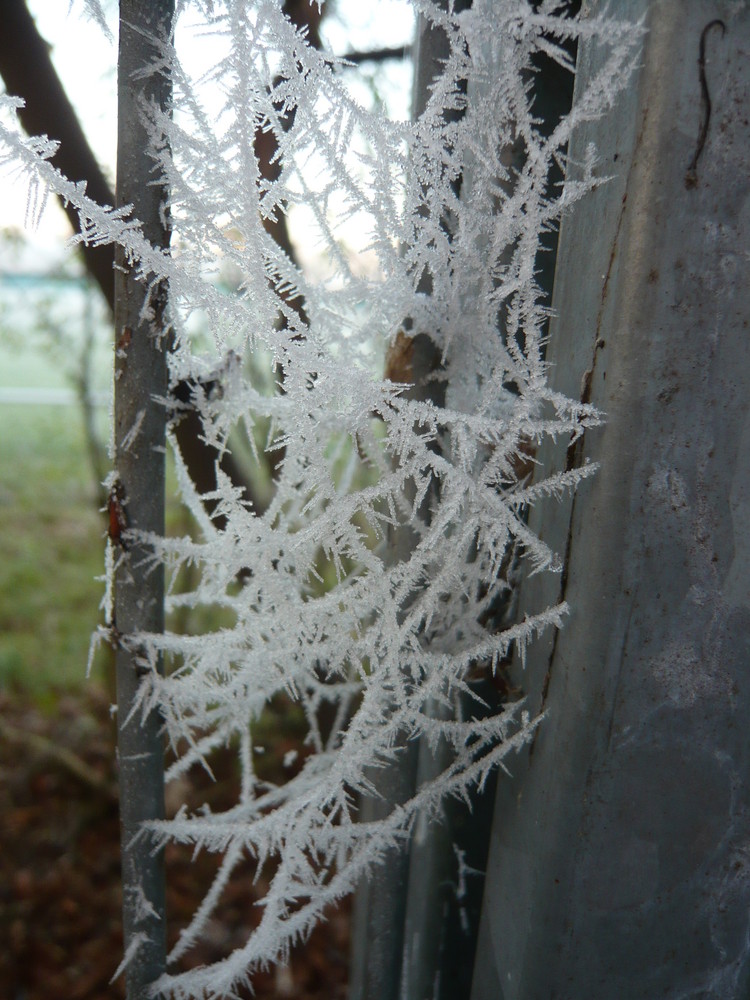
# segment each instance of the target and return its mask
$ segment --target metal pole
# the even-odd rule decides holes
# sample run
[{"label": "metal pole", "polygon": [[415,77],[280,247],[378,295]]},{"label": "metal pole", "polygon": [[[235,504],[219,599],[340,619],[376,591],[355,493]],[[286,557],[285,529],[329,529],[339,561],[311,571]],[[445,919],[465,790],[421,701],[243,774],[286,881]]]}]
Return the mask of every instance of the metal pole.
[{"label": "metal pole", "polygon": [[[116,479],[110,499],[110,521],[117,557],[114,635],[117,646],[118,747],[121,812],[123,912],[128,1000],[146,1000],[150,986],[166,969],[165,884],[162,852],[154,853],[146,838],[138,837],[142,822],[164,816],[163,746],[160,718],[153,711],[144,719],[139,711],[132,712],[143,675],[154,667],[146,664],[130,637],[140,632],[160,632],[164,627],[163,570],[148,563],[148,546],[128,539],[127,528],[159,533],[164,532],[165,409],[155,398],[166,396],[168,338],[165,333],[167,288],[163,282],[150,290],[137,280],[120,247],[116,255],[115,459]],[[144,116],[144,100],[168,107],[172,96],[169,77],[146,69],[156,61],[160,39],[170,38],[174,13],[173,0],[121,0],[118,75],[117,205],[133,204],[133,215],[143,223],[143,234],[156,246],[168,246],[169,232],[164,206],[168,197],[164,185],[154,182],[154,164],[147,154],[148,131]]]}]

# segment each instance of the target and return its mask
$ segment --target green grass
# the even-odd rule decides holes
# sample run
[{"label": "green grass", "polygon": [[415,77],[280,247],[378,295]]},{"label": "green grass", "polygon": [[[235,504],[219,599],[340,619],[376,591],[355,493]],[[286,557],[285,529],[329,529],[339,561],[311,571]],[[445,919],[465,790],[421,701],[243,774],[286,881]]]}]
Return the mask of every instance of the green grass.
[{"label": "green grass", "polygon": [[[97,509],[97,487],[86,451],[81,414],[76,406],[0,405],[0,690],[19,687],[40,702],[54,702],[54,691],[71,691],[85,683],[90,637],[103,618],[99,606],[103,593],[104,556],[106,520]],[[176,483],[172,462],[168,461],[168,532],[181,535],[191,527],[188,513],[175,501]],[[187,631],[223,624],[222,614],[204,608],[181,615],[180,624]],[[91,678],[105,684],[114,701],[112,651],[100,646]]]},{"label": "green grass", "polygon": [[[0,688],[18,686],[42,697],[54,689],[69,689],[83,684],[90,636],[101,617],[98,607],[103,585],[95,579],[103,571],[104,519],[97,511],[96,488],[87,459],[79,411],[73,407],[0,405]],[[98,679],[106,680],[103,674],[108,657],[103,652],[94,670]]]},{"label": "green grass", "polygon": [[[99,606],[103,591],[104,544],[105,518],[97,509],[97,488],[87,455],[80,411],[74,406],[0,405],[0,690],[19,687],[39,700],[54,699],[53,691],[74,689],[84,684],[90,637],[103,618]],[[177,614],[172,626],[188,632],[231,624],[223,613],[211,607]],[[94,665],[94,679],[103,682],[114,699],[112,652],[102,646]],[[167,521],[169,534],[182,534],[191,530],[189,514],[173,499],[168,502]],[[315,592],[323,593],[336,583],[335,567],[321,558]],[[168,462],[168,497],[175,498],[174,470]],[[371,477],[371,472],[360,470],[358,477]]]}]

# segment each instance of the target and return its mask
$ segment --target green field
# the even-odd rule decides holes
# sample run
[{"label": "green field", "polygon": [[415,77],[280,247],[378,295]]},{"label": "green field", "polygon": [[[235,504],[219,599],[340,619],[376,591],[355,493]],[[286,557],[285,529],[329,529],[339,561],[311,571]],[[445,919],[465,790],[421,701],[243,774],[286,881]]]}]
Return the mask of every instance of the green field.
[{"label": "green field", "polygon": [[[96,486],[87,458],[79,408],[69,406],[4,405],[0,405],[0,689],[18,685],[42,694],[56,688],[70,688],[84,682],[90,634],[100,619],[98,607],[103,585],[95,579],[103,570],[104,516],[97,511]],[[106,659],[104,654],[94,670],[100,680]]]},{"label": "green field", "polygon": [[[44,398],[44,391],[66,389],[73,400],[69,370],[52,352],[23,341],[12,344],[0,337],[0,691],[20,688],[41,701],[56,690],[70,690],[84,683],[91,634],[103,618],[99,607],[103,588],[105,518],[99,508],[101,492],[87,450],[81,406],[14,402],[6,390],[29,390],[28,399]],[[191,529],[189,516],[175,499],[176,483],[172,463],[168,458],[167,527],[170,534],[181,534]],[[101,647],[94,665],[93,679],[105,683],[114,700],[111,651]],[[112,352],[102,343],[97,343],[94,389],[101,394],[108,381],[105,362]],[[321,592],[336,584],[336,567],[321,558],[319,569]],[[97,433],[103,442],[108,435],[106,407],[96,410]],[[196,616],[189,628],[209,627],[205,609],[189,612]],[[235,442],[240,460],[247,459],[248,470],[255,467],[241,437]],[[333,441],[331,448],[340,452],[339,465],[346,466],[348,453]],[[184,613],[172,624],[180,630],[189,626]],[[374,474],[364,468],[359,474],[364,481]]]}]

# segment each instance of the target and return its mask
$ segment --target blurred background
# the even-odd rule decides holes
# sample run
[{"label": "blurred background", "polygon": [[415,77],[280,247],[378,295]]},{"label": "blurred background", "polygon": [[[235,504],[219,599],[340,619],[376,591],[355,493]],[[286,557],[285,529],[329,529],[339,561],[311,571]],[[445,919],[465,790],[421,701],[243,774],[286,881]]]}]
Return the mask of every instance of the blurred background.
[{"label": "blurred background", "polygon": [[[111,398],[112,324],[110,307],[79,252],[67,246],[73,230],[61,207],[51,198],[34,230],[29,228],[25,178],[4,167],[0,172],[0,942],[0,996],[15,1000],[122,997],[122,984],[109,982],[121,955],[118,815],[114,728],[109,710],[115,696],[110,651],[99,648],[86,677],[91,634],[100,622],[105,529],[102,482],[110,467],[108,452]],[[84,5],[34,0],[8,0],[0,8],[0,86],[31,104],[31,97],[6,82],[13,79],[9,61],[23,46],[14,17],[29,15],[107,184],[113,190],[116,153],[116,41],[107,40],[100,25],[85,16]],[[407,0],[328,0],[319,19],[316,4],[287,2],[291,19],[309,27],[311,40],[338,54],[353,56],[346,83],[361,103],[397,118],[409,117],[413,16]],[[348,907],[345,903],[285,967],[257,978],[257,996],[345,997],[348,959]],[[169,906],[173,937],[200,900],[202,878],[211,876],[176,849],[170,861]],[[290,749],[298,749],[304,729],[291,707],[280,703],[269,708],[267,773],[270,780]],[[217,924],[217,950],[245,939],[252,920],[252,900],[263,893],[249,882],[227,901]],[[304,218],[289,219],[289,231],[301,266],[316,267],[315,250],[305,244]],[[168,530],[178,530],[185,515],[174,501],[168,510]],[[102,8],[116,40],[117,4],[105,1]],[[205,64],[211,53],[204,48],[182,52],[183,58]],[[191,962],[211,959],[210,943]],[[218,805],[223,794],[220,779],[212,792]]]}]

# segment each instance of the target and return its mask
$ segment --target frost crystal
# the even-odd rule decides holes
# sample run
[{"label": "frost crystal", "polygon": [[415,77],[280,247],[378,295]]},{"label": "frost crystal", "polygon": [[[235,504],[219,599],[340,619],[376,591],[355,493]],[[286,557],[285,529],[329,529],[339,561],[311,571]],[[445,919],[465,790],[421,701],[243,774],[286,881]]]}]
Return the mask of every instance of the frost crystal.
[{"label": "frost crystal", "polygon": [[[543,344],[548,314],[536,277],[542,237],[570,204],[597,183],[594,161],[579,165],[577,184],[552,189],[548,177],[578,122],[605,113],[627,76],[639,39],[638,29],[607,17],[562,19],[559,3],[479,0],[460,14],[428,0],[412,0],[417,12],[444,32],[449,55],[418,120],[404,123],[364,109],[352,98],[337,60],[313,47],[282,13],[278,0],[205,0],[182,11],[221,55],[197,82],[174,49],[164,54],[176,88],[173,118],[151,111],[154,158],[169,183],[174,234],[171,255],[150,247],[126,212],[100,208],[50,167],[51,144],[22,138],[0,121],[0,141],[29,176],[35,214],[38,190],[58,190],[81,210],[85,240],[119,242],[147,282],[168,279],[174,340],[173,381],[193,386],[188,405],[200,415],[203,438],[223,452],[244,440],[251,464],[266,475],[266,495],[251,498],[217,466],[215,492],[200,496],[173,441],[179,487],[194,526],[184,537],[152,538],[153,560],[165,564],[172,581],[167,602],[174,621],[211,621],[208,630],[127,636],[151,665],[163,656],[167,674],[149,673],[141,689],[141,709],[161,712],[173,759],[167,779],[178,779],[226,746],[236,747],[241,773],[238,801],[227,813],[181,811],[148,831],[157,844],[175,840],[224,856],[214,884],[171,955],[176,960],[201,935],[233,870],[248,854],[271,874],[259,925],[244,945],[213,967],[165,977],[156,988],[174,997],[224,997],[268,961],[284,960],[330,902],[349,892],[391,846],[404,842],[417,817],[438,818],[445,796],[463,796],[526,740],[540,720],[527,718],[520,702],[489,718],[474,718],[470,677],[563,620],[565,606],[544,608],[520,623],[503,616],[515,569],[556,571],[557,558],[526,526],[528,505],[576,487],[589,466],[528,482],[529,459],[545,437],[574,438],[600,417],[589,405],[554,394],[548,386]],[[540,53],[571,69],[564,41],[583,37],[603,47],[601,74],[548,135],[535,115],[535,57]],[[378,821],[357,822],[358,796],[373,792],[373,773],[397,763],[407,739],[447,748],[444,770]],[[274,787],[256,778],[254,734],[267,704],[280,692],[300,706],[308,725],[307,753],[284,761],[293,776]],[[300,269],[271,233],[276,220],[297,214],[322,252],[317,278]],[[266,132],[277,144],[273,177],[261,173],[255,143]],[[370,233],[366,253],[357,261],[344,243],[354,218]],[[389,378],[380,377],[377,360],[389,346]],[[422,371],[425,343],[435,364]]]}]

